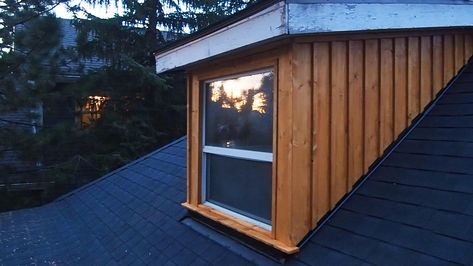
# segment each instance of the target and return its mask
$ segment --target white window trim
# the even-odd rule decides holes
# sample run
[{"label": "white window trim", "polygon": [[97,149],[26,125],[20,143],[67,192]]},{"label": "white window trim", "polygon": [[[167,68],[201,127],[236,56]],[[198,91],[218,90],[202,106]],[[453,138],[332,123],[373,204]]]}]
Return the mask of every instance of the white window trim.
[{"label": "white window trim", "polygon": [[[223,213],[257,226],[265,230],[271,231],[273,226],[228,209],[207,201],[207,197],[206,193],[207,187],[207,154],[212,154],[246,160],[253,161],[257,161],[271,163],[273,162],[273,153],[230,148],[218,147],[207,145],[205,140],[206,132],[206,115],[205,117],[206,109],[206,97],[205,84],[219,80],[223,80],[261,73],[267,71],[272,71],[274,75],[274,69],[270,68],[264,68],[259,70],[251,71],[235,75],[229,75],[203,82],[203,96],[201,99],[203,108],[202,109],[202,134],[201,136],[203,145],[202,146],[202,155],[201,170],[202,174],[201,187],[201,192],[202,204]],[[269,223],[273,223],[272,219]]]}]

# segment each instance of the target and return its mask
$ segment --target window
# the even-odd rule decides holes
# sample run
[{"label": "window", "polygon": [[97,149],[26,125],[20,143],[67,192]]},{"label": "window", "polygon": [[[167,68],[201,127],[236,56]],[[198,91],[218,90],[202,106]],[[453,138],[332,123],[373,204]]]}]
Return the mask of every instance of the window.
[{"label": "window", "polygon": [[203,202],[210,207],[225,212],[269,230],[271,226],[272,182],[273,92],[273,70],[264,70],[256,72],[204,82],[203,154],[203,179],[202,190]]},{"label": "window", "polygon": [[101,118],[103,109],[110,99],[108,96],[87,96],[83,101],[78,108],[78,113],[77,113],[81,128],[87,128],[97,121]]}]

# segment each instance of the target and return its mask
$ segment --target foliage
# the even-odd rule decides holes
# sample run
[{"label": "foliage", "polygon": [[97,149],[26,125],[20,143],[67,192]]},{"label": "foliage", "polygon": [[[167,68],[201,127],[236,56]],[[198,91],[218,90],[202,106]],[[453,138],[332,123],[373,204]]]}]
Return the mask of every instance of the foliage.
[{"label": "foliage", "polygon": [[0,6],[0,111],[37,103],[37,97],[42,90],[54,84],[57,67],[59,63],[61,52],[58,48],[60,41],[60,30],[57,21],[49,11],[59,3],[48,0],[43,1],[29,0],[16,1],[12,0],[6,0]]},{"label": "foliage", "polygon": [[[77,31],[77,45],[71,48],[61,47],[61,25],[49,11],[64,0],[5,0],[0,6],[0,158],[2,151],[17,150],[22,159],[38,171],[28,172],[27,176],[49,177],[57,181],[61,189],[70,189],[71,179],[90,177],[95,178],[172,140],[185,134],[185,77],[181,74],[161,76],[156,75],[153,51],[166,43],[165,39],[175,39],[184,36],[186,30],[195,31],[243,8],[256,1],[250,0],[126,0],[119,1],[103,0],[87,0],[92,4],[98,5],[119,4],[123,5],[125,13],[109,19],[102,19],[87,13],[87,19],[74,19],[73,23]],[[107,100],[100,112],[100,117],[92,120],[86,128],[82,128],[74,119],[76,108],[82,106],[89,95],[107,96]],[[31,112],[31,123],[13,123],[2,120],[2,114],[37,108],[41,102],[43,106],[45,123],[35,135],[30,134],[32,129],[41,118]],[[63,116],[70,118],[46,123],[49,103],[63,108]],[[72,82],[64,79],[61,67],[69,63],[80,66],[73,72],[81,74],[81,78]],[[91,70],[86,67],[87,59],[101,62],[102,67]],[[83,11],[80,6],[68,6],[72,12]],[[1,126],[5,121],[8,126]]]},{"label": "foliage", "polygon": [[186,5],[192,12],[186,12],[184,15],[189,23],[187,26],[189,27],[191,31],[195,31],[204,28],[221,20],[225,17],[229,15],[233,14],[259,1],[255,0],[229,0],[225,1],[219,0],[186,0]]}]

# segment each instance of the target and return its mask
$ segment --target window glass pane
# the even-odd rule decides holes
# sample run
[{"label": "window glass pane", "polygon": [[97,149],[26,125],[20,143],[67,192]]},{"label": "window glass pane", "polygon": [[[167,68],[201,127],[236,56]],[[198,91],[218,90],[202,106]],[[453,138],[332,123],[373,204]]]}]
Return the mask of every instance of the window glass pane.
[{"label": "window glass pane", "polygon": [[271,177],[272,167],[271,163],[252,161],[232,158],[217,155],[207,154],[206,158],[207,174],[206,199],[210,202],[243,215],[249,217],[267,224],[271,224],[271,219],[272,175]]},{"label": "window glass pane", "polygon": [[272,131],[273,103],[273,71],[266,71],[259,73],[246,75],[234,78],[224,79],[205,83],[206,98],[205,123],[205,145],[268,152],[272,152]]}]

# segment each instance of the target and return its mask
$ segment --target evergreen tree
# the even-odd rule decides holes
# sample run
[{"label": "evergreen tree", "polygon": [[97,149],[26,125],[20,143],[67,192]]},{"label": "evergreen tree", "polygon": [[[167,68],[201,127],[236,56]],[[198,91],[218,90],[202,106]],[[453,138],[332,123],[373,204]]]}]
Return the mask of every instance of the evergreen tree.
[{"label": "evergreen tree", "polygon": [[[50,11],[60,2],[49,0],[6,0],[6,5],[1,7],[0,21],[3,25],[0,29],[1,46],[0,57],[0,113],[13,111],[23,108],[30,108],[54,99],[64,106],[70,104],[69,99],[73,100],[78,110],[86,105],[90,96],[102,96],[107,99],[101,104],[98,116],[90,120],[86,128],[75,123],[60,123],[40,129],[36,135],[24,133],[14,127],[1,127],[0,132],[0,150],[13,147],[21,151],[22,159],[36,164],[38,169],[35,173],[69,183],[77,178],[91,177],[95,178],[172,140],[185,134],[185,77],[181,75],[156,75],[153,51],[165,43],[165,38],[172,39],[182,37],[187,29],[194,31],[206,26],[251,4],[255,0],[124,0],[120,1],[100,0],[87,0],[93,5],[122,4],[125,12],[107,20],[88,14],[86,19],[74,19],[74,25],[78,31],[76,47],[68,50],[60,49],[61,35],[59,25]],[[56,79],[61,62],[73,60],[80,65],[87,59],[100,60],[104,67],[93,72],[86,72],[84,68],[76,69],[83,74],[80,80],[58,88]],[[70,6],[72,12],[82,11],[79,6]],[[15,30],[19,24],[22,31]]]},{"label": "evergreen tree", "polygon": [[[168,0],[145,0],[141,1],[131,0],[114,1],[108,0],[87,0],[90,4],[99,5],[121,4],[125,12],[110,19],[102,19],[87,13],[87,19],[75,19],[75,25],[79,29],[78,44],[78,52],[82,59],[98,57],[108,63],[101,71],[84,77],[76,86],[86,95],[101,93],[111,97],[99,122],[90,130],[101,136],[115,136],[104,140],[100,143],[109,143],[108,148],[103,150],[102,162],[109,161],[110,157],[105,154],[114,148],[114,143],[120,143],[120,150],[113,159],[119,158],[122,163],[138,156],[185,134],[185,77],[181,75],[159,76],[155,74],[155,64],[153,52],[158,47],[166,43],[164,37],[174,39],[184,36],[183,32],[187,28],[194,30],[204,27],[251,4],[255,0],[192,0],[188,1]],[[81,11],[80,7],[72,7],[72,11]]]},{"label": "evergreen tree", "polygon": [[[61,2],[29,0],[16,1],[12,0],[6,0],[0,4],[0,139],[0,158],[4,150],[8,151],[19,148],[19,143],[23,142],[27,135],[24,129],[30,129],[35,126],[34,119],[35,113],[30,111],[37,108],[43,94],[49,87],[54,85],[58,66],[62,51],[58,50],[61,36],[58,22],[50,11]],[[4,114],[9,114],[21,111],[24,117],[22,122],[6,119]]]},{"label": "evergreen tree", "polygon": [[40,0],[5,0],[0,5],[0,111],[7,109],[16,108],[25,104],[33,104],[37,102],[35,98],[43,88],[50,86],[53,82],[61,52],[57,49],[61,38],[59,25],[50,11],[62,1]]}]

